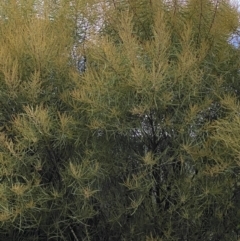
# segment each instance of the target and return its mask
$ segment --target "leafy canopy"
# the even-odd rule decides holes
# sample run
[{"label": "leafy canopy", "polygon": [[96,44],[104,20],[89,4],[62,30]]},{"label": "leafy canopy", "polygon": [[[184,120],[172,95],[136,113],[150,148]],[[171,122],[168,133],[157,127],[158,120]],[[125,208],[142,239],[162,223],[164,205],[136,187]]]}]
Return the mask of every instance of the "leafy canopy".
[{"label": "leafy canopy", "polygon": [[[0,30],[0,188],[0,238],[6,240],[129,240],[238,240],[239,232],[239,122],[239,50],[229,44],[228,39],[239,27],[238,13],[227,1],[191,0],[187,1],[131,0],[94,2],[90,1],[1,1],[0,6],[1,15]],[[79,71],[79,62],[86,58],[86,72]],[[102,28],[98,30],[97,15],[102,13]]]}]

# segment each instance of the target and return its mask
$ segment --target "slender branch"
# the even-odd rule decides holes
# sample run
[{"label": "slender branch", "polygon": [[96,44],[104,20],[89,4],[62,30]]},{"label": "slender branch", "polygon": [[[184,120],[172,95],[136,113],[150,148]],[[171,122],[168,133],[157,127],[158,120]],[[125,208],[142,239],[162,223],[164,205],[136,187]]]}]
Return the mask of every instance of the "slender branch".
[{"label": "slender branch", "polygon": [[208,36],[213,26],[213,24],[215,20],[217,12],[217,9],[219,4],[219,0],[217,0],[214,11],[214,13],[209,29],[208,34]]},{"label": "slender branch", "polygon": [[76,235],[74,231],[71,226],[71,224],[69,227],[71,232],[74,237],[75,241],[79,241],[79,240]]},{"label": "slender branch", "polygon": [[197,41],[197,45],[199,45],[201,33],[201,29],[203,14],[203,5],[202,0],[200,0],[200,12],[199,21],[198,30]]}]

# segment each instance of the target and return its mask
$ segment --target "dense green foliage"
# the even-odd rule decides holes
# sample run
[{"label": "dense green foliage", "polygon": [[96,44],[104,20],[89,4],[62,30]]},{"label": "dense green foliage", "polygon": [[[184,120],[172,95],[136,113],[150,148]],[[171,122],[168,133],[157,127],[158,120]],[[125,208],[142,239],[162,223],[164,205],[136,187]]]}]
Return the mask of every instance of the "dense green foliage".
[{"label": "dense green foliage", "polygon": [[[25,0],[21,1],[1,1],[0,6],[1,13],[0,32],[0,204],[0,240],[97,240],[149,240],[180,241],[201,240],[211,241],[228,240],[238,241],[240,234],[240,159],[239,50],[229,43],[229,38],[239,27],[238,12],[226,1],[195,0],[181,1],[138,0],[97,2],[63,0],[46,2]],[[87,60],[86,72],[80,72],[77,67],[84,54]]]}]

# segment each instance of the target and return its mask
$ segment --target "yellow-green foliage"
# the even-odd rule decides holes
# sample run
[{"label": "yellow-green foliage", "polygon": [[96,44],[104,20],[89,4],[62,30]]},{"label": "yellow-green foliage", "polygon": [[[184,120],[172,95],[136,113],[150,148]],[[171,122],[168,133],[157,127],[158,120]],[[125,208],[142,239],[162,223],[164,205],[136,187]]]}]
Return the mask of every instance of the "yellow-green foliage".
[{"label": "yellow-green foliage", "polygon": [[[69,224],[60,225],[60,221],[64,223],[68,219],[68,202],[72,202],[74,198],[78,201],[73,209],[76,215],[73,217],[81,220],[92,216],[93,211],[88,208],[88,200],[96,191],[88,180],[98,174],[94,174],[89,169],[96,170],[98,164],[91,160],[91,166],[87,165],[80,179],[81,185],[73,185],[76,176],[70,174],[72,159],[74,160],[76,170],[81,170],[81,155],[74,150],[80,147],[86,140],[86,131],[82,128],[86,125],[77,114],[69,114],[72,102],[66,103],[64,101],[70,88],[75,85],[70,76],[74,73],[78,73],[72,59],[72,49],[77,43],[75,16],[87,17],[86,4],[82,1],[76,1],[72,3],[68,1],[32,1],[1,1],[0,6],[1,11],[0,34],[0,123],[1,133],[0,144],[1,200],[0,207],[1,239],[7,240],[7,236],[2,236],[7,232],[9,237],[15,240],[22,235],[20,230],[26,231],[26,235],[34,229],[41,227],[39,235],[44,235],[45,239],[54,236],[63,236],[59,230],[59,225],[69,229]],[[78,192],[82,195],[72,198],[68,196]],[[81,213],[82,207],[81,201],[86,206],[85,211]],[[64,175],[69,181],[63,184]],[[86,176],[86,172],[92,173],[90,177]],[[76,116],[78,122],[74,121]]]},{"label": "yellow-green foliage", "polygon": [[[228,39],[239,27],[238,12],[225,1],[195,0],[183,1],[136,0],[120,1],[85,1],[75,0],[43,1],[21,0],[17,1],[1,1],[0,6],[0,205],[0,240],[23,240],[191,240],[237,240],[239,225],[239,163],[240,143],[238,139],[240,130],[239,111],[239,50],[229,44]],[[79,72],[76,66],[84,54],[87,60],[85,72]],[[104,16],[97,23],[98,14]],[[85,31],[86,20],[89,26]]]},{"label": "yellow-green foliage", "polygon": [[[174,0],[170,5],[155,1],[121,1],[113,3],[106,14],[110,18],[104,30],[96,42],[87,44],[88,71],[75,81],[77,86],[72,93],[76,109],[82,107],[88,117],[88,126],[92,131],[101,130],[108,138],[125,147],[126,156],[121,148],[112,165],[119,165],[119,160],[130,168],[119,178],[127,189],[127,211],[121,205],[122,199],[112,208],[113,220],[126,225],[129,231],[127,238],[135,238],[143,230],[154,230],[155,236],[167,240],[183,240],[187,238],[194,240],[199,238],[209,241],[215,232],[229,237],[223,230],[224,225],[235,225],[236,218],[226,218],[227,213],[232,213],[238,200],[234,196],[238,189],[234,188],[238,181],[237,177],[239,165],[236,148],[238,147],[237,132],[228,130],[237,121],[229,111],[237,99],[231,86],[239,68],[238,53],[228,42],[229,35],[238,28],[238,13],[224,1],[213,2],[212,1],[186,1],[186,5]],[[225,148],[223,144],[233,147],[236,153],[233,160],[232,149]],[[123,221],[123,216],[129,213],[131,221]],[[122,141],[118,135],[126,136]],[[185,233],[188,226],[191,230]]]}]

